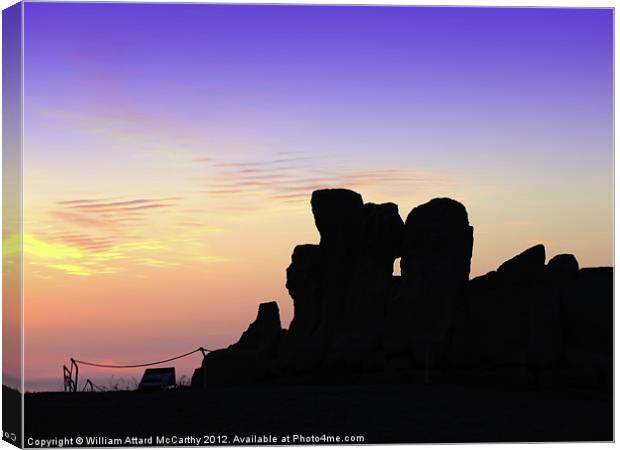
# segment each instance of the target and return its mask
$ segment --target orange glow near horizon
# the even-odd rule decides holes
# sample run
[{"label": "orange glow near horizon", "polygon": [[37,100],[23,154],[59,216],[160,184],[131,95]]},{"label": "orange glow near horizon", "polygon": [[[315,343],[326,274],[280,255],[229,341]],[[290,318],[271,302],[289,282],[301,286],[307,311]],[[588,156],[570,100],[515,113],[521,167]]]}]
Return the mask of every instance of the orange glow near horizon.
[{"label": "orange glow near horizon", "polygon": [[[285,288],[285,271],[295,244],[318,243],[319,236],[314,227],[308,196],[304,201],[281,204],[275,202],[247,212],[213,214],[211,221],[197,210],[192,222],[184,222],[190,206],[178,203],[168,209],[142,216],[141,221],[131,225],[117,225],[122,232],[107,239],[92,237],[99,230],[90,224],[58,220],[55,214],[34,219],[39,213],[27,207],[28,222],[24,241],[26,272],[25,308],[26,370],[30,385],[48,385],[55,377],[60,388],[60,367],[71,357],[97,362],[110,361],[121,364],[163,359],[198,347],[221,348],[235,342],[255,316],[259,302],[278,300],[284,327],[292,318],[292,302]],[[484,273],[518,252],[538,242],[548,242],[548,256],[571,250],[561,242],[572,238],[526,223],[504,223],[502,228],[476,227],[477,212],[475,200],[469,217],[476,230],[472,276]],[[140,371],[117,371],[83,368],[83,376],[98,377],[100,383],[111,384],[120,377],[139,377]],[[611,255],[597,255],[591,251],[579,255],[582,265],[611,263]],[[196,357],[176,364],[180,374],[189,377],[196,366]],[[365,201],[386,202],[389,194],[378,192]],[[503,238],[509,231],[513,237],[509,242]],[[83,213],[87,219],[94,215]]]}]

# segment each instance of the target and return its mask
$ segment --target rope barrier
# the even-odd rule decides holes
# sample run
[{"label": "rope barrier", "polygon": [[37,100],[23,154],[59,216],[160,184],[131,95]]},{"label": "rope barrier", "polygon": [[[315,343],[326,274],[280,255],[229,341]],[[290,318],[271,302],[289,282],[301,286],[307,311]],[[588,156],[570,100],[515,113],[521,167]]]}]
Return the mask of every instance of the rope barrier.
[{"label": "rope barrier", "polygon": [[82,364],[88,366],[104,368],[114,368],[118,369],[133,368],[147,367],[148,366],[156,365],[176,360],[183,358],[198,352],[202,352],[203,354],[213,351],[205,348],[201,347],[200,348],[178,356],[163,360],[149,363],[138,364],[128,365],[120,365],[102,364],[89,362],[80,360],[71,359],[76,363]]}]

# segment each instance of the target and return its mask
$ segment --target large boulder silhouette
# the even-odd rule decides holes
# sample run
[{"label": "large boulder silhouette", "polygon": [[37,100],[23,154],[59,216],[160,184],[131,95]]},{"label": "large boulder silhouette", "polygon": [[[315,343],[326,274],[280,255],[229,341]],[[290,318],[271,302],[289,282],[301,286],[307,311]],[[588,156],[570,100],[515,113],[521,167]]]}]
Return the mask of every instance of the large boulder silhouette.
[{"label": "large boulder silhouette", "polygon": [[385,344],[386,351],[392,356],[407,354],[416,366],[438,365],[442,363],[459,307],[469,275],[473,243],[473,227],[469,225],[468,217],[465,207],[457,201],[445,198],[437,198],[412,210],[406,219],[401,262],[401,280],[400,289],[389,305]]},{"label": "large boulder silhouette", "polygon": [[379,347],[379,338],[382,328],[386,302],[390,295],[394,260],[399,256],[404,225],[395,204],[364,204],[360,194],[344,189],[329,189],[314,191],[311,202],[315,223],[320,235],[320,245],[298,245],[293,252],[291,264],[287,270],[287,287],[294,303],[294,316],[282,357],[282,365],[295,372],[319,369],[328,372],[348,370],[363,363],[368,352]]},{"label": "large boulder silhouette", "polygon": [[437,198],[413,209],[408,216],[405,225],[405,235],[403,245],[403,255],[401,261],[401,274],[404,278],[419,279],[434,279],[443,278],[458,283],[460,288],[468,280],[469,276],[473,244],[473,227],[469,224],[467,211],[461,203],[448,198]]},{"label": "large boulder silhouette", "polygon": [[348,268],[346,289],[343,296],[343,315],[337,329],[329,343],[325,363],[328,369],[339,368],[346,372],[363,370],[367,365],[375,365],[380,348],[385,325],[384,321],[388,301],[393,291],[393,274],[394,262],[401,254],[402,239],[404,232],[404,224],[398,212],[398,207],[393,203],[378,204],[368,203],[363,206],[362,220],[359,225],[359,238],[357,250],[351,259],[347,262]]},{"label": "large boulder silhouette", "polygon": [[350,252],[354,253],[358,250],[359,236],[361,230],[360,226],[363,212],[363,201],[360,194],[346,189],[325,189],[312,192],[311,202],[312,210],[316,227],[320,234],[320,244],[323,249],[327,249],[331,251]]}]

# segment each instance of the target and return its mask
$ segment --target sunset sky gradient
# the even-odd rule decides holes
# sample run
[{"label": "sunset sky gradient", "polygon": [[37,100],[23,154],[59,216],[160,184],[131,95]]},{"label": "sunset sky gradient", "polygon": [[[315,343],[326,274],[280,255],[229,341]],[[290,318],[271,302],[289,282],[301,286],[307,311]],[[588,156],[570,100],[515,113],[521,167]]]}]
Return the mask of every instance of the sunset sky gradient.
[{"label": "sunset sky gradient", "polygon": [[[611,9],[556,9],[201,5],[192,4],[25,3],[24,163],[25,362],[26,390],[62,389],[61,367],[70,358],[121,364],[161,359],[199,347],[219,348],[233,343],[255,317],[259,302],[277,299],[285,326],[291,320],[292,302],[285,288],[285,271],[295,244],[319,242],[309,203],[312,190],[325,187],[348,187],[361,193],[366,201],[398,203],[403,219],[414,206],[439,196],[453,197],[466,205],[475,234],[472,276],[483,274],[532,244],[545,243],[548,255],[573,252],[583,266],[613,265],[613,13]],[[140,376],[140,369],[126,372],[83,368],[80,376],[104,385]],[[200,355],[178,363],[177,371],[188,376],[200,363]]]}]

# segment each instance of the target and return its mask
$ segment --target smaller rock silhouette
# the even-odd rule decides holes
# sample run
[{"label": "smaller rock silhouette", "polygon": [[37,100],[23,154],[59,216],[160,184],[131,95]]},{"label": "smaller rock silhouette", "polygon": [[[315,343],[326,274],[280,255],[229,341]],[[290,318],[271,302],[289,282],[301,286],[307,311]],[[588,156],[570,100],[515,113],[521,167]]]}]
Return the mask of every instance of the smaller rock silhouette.
[{"label": "smaller rock silhouette", "polygon": [[541,269],[545,263],[545,247],[541,243],[526,250],[514,257],[501,264],[497,270],[498,273],[512,274],[513,275],[528,274]]},{"label": "smaller rock silhouette", "polygon": [[257,318],[242,335],[238,342],[225,349],[217,350],[207,354],[203,361],[201,369],[202,373],[194,373],[192,384],[194,386],[217,384],[250,384],[262,382],[273,377],[278,348],[284,332],[281,327],[278,304],[274,301],[266,303],[260,303]]},{"label": "smaller rock silhouette", "polygon": [[579,270],[579,264],[577,260],[574,255],[570,254],[559,254],[550,259],[547,265],[552,273],[561,276],[569,277],[577,274]]}]

